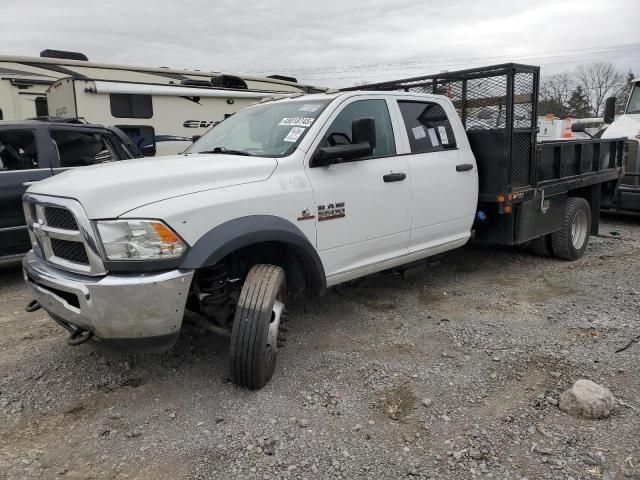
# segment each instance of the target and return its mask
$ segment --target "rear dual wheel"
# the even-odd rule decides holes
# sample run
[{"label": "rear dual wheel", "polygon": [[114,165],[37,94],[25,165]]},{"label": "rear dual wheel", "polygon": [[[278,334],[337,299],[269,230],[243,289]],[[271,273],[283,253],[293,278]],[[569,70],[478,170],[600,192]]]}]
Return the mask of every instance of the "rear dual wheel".
[{"label": "rear dual wheel", "polygon": [[562,228],[558,231],[551,234],[551,245],[554,255],[560,259],[572,261],[581,258],[584,254],[588,245],[591,228],[591,213],[589,204],[585,199],[576,197],[570,197],[567,202],[563,219]]},{"label": "rear dual wheel", "polygon": [[583,256],[588,246],[589,239],[591,228],[591,213],[589,204],[585,199],[576,197],[570,197],[567,202],[562,223],[561,229],[551,234],[534,239],[531,244],[531,251],[536,255],[544,257],[556,256],[558,258],[571,261],[577,260]]},{"label": "rear dual wheel", "polygon": [[238,385],[252,390],[262,388],[272,376],[276,365],[278,349],[283,342],[285,311],[284,304],[286,292],[285,271],[279,266],[260,264],[251,268],[242,287],[235,314],[231,337],[230,354],[230,370],[231,380]]}]

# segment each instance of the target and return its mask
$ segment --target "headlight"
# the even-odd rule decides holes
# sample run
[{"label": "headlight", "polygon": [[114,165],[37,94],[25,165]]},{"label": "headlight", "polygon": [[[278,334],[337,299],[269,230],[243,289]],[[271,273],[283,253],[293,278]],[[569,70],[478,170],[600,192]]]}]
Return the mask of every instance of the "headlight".
[{"label": "headlight", "polygon": [[96,225],[108,260],[153,260],[172,259],[180,257],[186,249],[186,244],[170,229],[163,222],[152,220],[115,220],[111,221],[98,221]]}]

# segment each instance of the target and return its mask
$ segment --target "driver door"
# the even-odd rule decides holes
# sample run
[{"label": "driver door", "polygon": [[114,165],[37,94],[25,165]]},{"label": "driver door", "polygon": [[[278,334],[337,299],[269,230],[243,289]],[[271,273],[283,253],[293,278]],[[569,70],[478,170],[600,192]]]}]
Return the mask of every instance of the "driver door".
[{"label": "driver door", "polygon": [[[369,273],[384,269],[387,263],[407,254],[410,234],[410,184],[408,163],[406,157],[395,154],[399,149],[393,127],[399,125],[398,120],[392,118],[387,100],[379,97],[354,97],[346,100],[331,116],[308,155],[305,166],[314,194],[317,234],[317,248],[324,265],[328,285],[336,284]],[[352,137],[351,127],[353,120],[369,116],[375,120],[376,132],[376,145],[372,156],[358,160],[326,166],[310,167],[310,160],[319,147],[350,143]]]}]

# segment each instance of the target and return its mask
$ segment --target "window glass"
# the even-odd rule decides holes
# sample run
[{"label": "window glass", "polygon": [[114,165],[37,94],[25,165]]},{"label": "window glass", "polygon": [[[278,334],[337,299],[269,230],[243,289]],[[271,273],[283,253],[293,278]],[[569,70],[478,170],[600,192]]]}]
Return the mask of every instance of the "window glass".
[{"label": "window glass", "polygon": [[445,111],[439,104],[431,102],[399,101],[400,109],[402,114],[409,139],[411,150],[414,153],[419,153],[437,151],[454,148],[456,147],[456,142],[452,128]]},{"label": "window glass", "polygon": [[154,127],[150,126],[117,125],[116,127],[123,131],[126,135],[130,137],[133,142],[140,151],[144,150],[150,155],[155,155],[155,144],[156,144]]},{"label": "window glass", "polygon": [[6,131],[0,131],[0,171],[17,170],[25,170],[38,168],[38,162],[35,136],[33,132],[22,130],[14,130]]},{"label": "window glass", "polygon": [[320,146],[333,146],[338,145],[351,144],[352,140],[352,123],[354,119],[371,117],[375,120],[376,134],[376,145],[371,158],[394,155],[396,153],[394,136],[386,101],[382,99],[378,100],[362,100],[353,102],[348,105],[340,112],[327,131],[324,139]]},{"label": "window glass", "polygon": [[626,113],[631,114],[640,113],[640,83],[636,83],[633,88],[630,97]]},{"label": "window glass", "polygon": [[190,147],[185,153],[190,154],[200,153],[221,154],[225,153],[266,157],[281,157],[289,155],[295,150],[313,124],[328,104],[329,100],[304,99],[299,100],[285,100],[265,103],[244,109],[228,117],[207,132]]},{"label": "window glass", "polygon": [[152,98],[150,95],[134,94],[110,94],[110,104],[112,116],[118,118],[151,118],[153,115]]},{"label": "window glass", "polygon": [[70,167],[87,166],[117,160],[117,157],[112,150],[112,146],[108,143],[103,135],[95,132],[80,132],[72,130],[52,130],[51,136],[55,143],[59,154],[60,162],[61,167]]},{"label": "window glass", "polygon": [[46,97],[42,96],[43,97],[36,97],[35,100],[35,106],[36,116],[40,117],[43,116],[48,116],[48,108],[47,101]]}]

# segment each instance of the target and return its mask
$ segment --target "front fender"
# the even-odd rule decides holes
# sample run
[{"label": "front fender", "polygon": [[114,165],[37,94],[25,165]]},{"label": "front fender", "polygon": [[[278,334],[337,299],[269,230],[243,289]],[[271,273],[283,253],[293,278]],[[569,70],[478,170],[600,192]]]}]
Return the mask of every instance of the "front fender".
[{"label": "front fender", "polygon": [[262,242],[277,242],[285,244],[293,249],[303,260],[305,269],[309,275],[311,282],[311,289],[317,294],[323,294],[326,288],[326,279],[323,265],[317,251],[300,229],[289,221],[280,217],[269,215],[253,215],[235,219],[219,225],[209,231],[200,238],[187,253],[179,268],[196,269],[214,265],[231,253],[243,247]]}]

